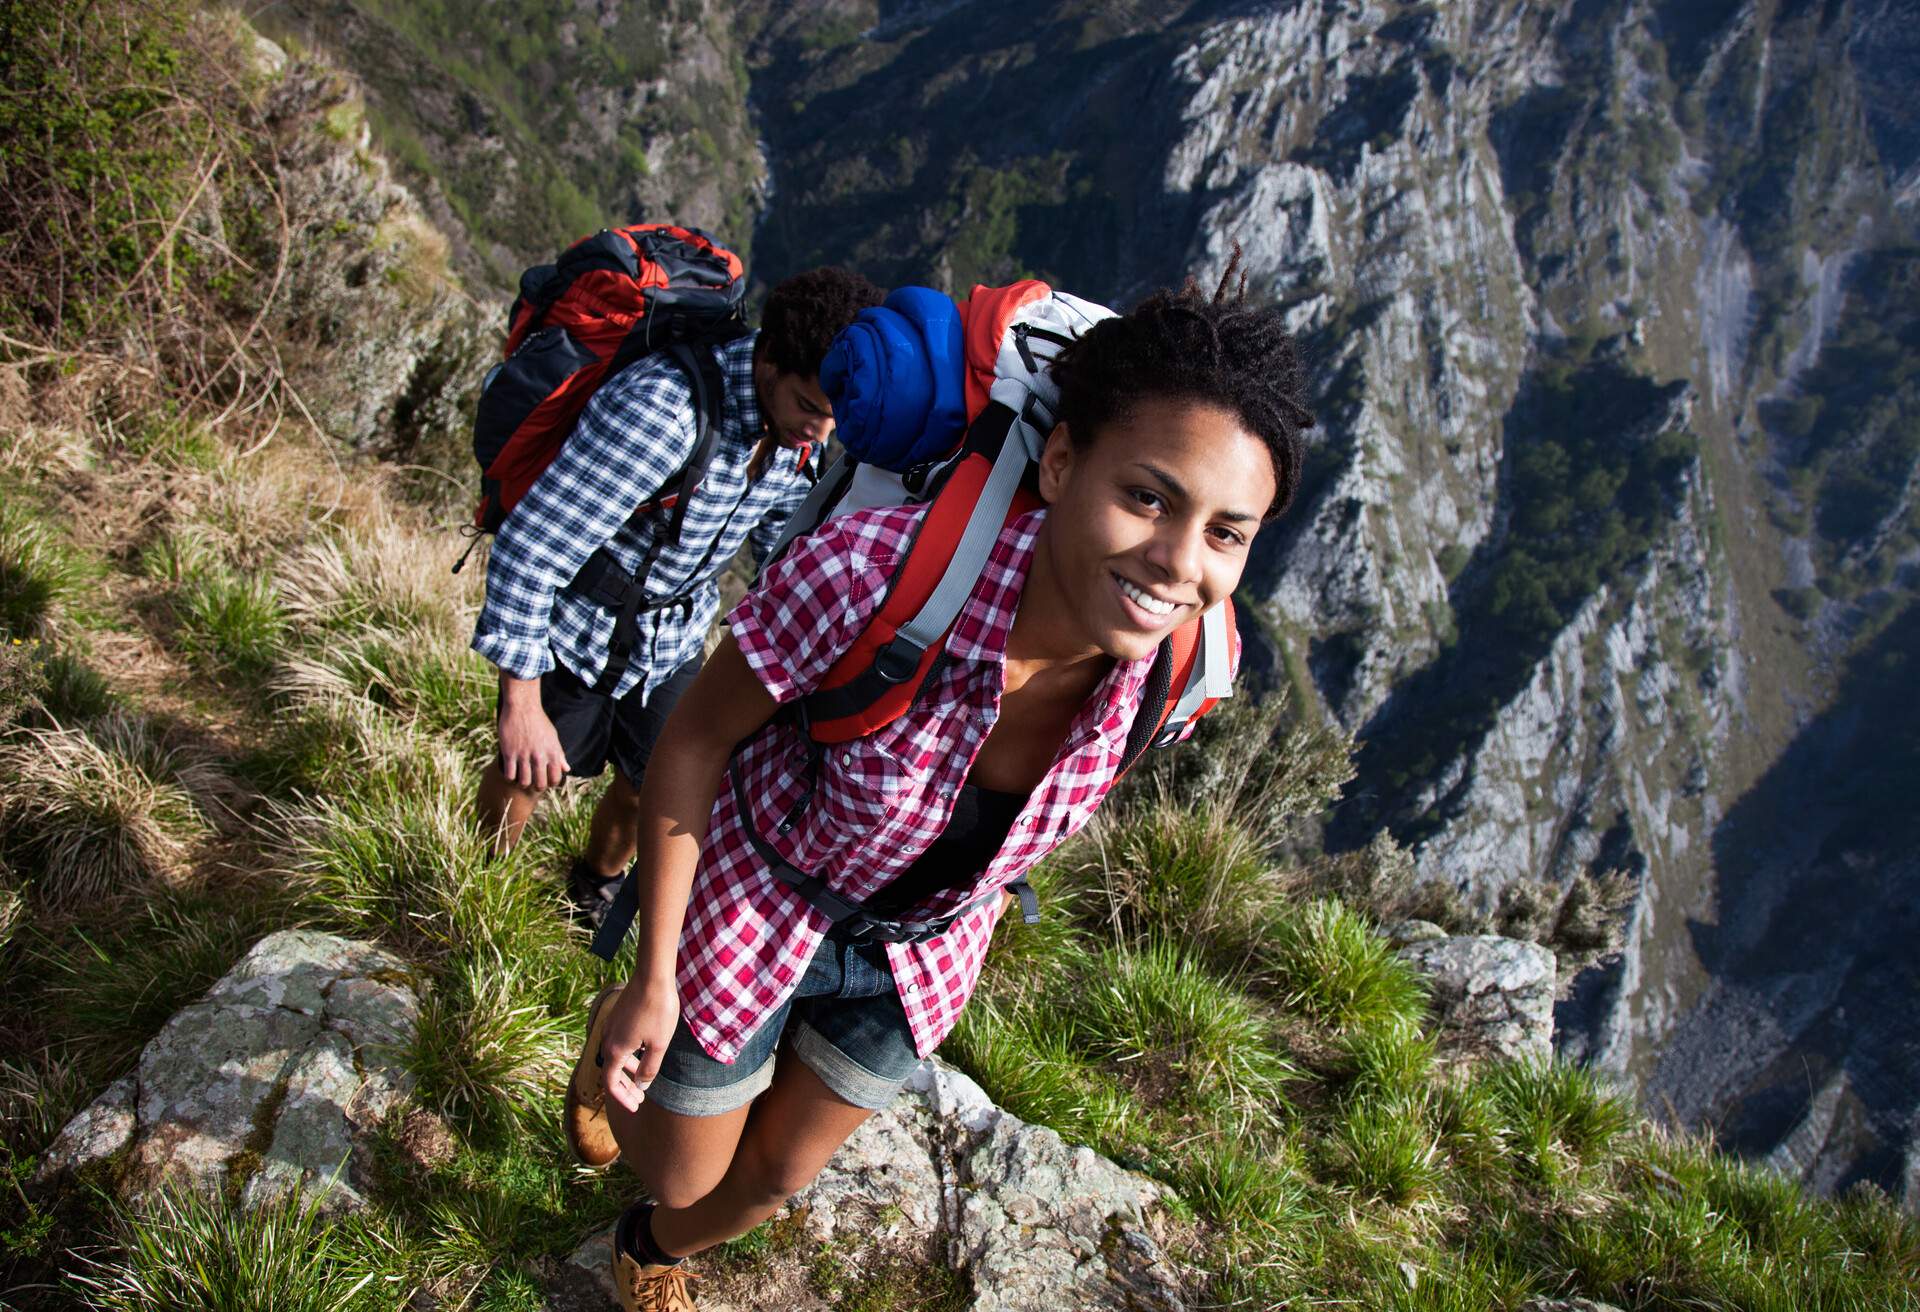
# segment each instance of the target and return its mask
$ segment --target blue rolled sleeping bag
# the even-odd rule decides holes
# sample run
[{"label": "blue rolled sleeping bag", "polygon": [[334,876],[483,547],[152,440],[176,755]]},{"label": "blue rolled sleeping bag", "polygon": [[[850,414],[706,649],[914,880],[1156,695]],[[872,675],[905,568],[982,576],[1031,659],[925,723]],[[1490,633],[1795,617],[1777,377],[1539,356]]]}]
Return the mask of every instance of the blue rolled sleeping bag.
[{"label": "blue rolled sleeping bag", "polygon": [[895,289],[881,306],[865,309],[832,343],[820,369],[820,385],[833,407],[837,437],[853,459],[899,473],[953,450],[966,431],[963,327],[957,307],[949,296],[925,287],[909,286]]}]

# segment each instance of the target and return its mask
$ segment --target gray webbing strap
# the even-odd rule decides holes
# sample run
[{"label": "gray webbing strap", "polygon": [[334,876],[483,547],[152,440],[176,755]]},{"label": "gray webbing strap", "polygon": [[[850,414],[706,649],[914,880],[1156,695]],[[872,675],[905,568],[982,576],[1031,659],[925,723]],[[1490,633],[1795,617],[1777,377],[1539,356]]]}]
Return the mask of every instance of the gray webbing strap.
[{"label": "gray webbing strap", "polygon": [[894,642],[904,640],[923,652],[942,639],[979,580],[1029,462],[1028,444],[1019,430],[1027,424],[1017,417],[1003,440],[992,469],[941,580],[917,614],[897,632]]},{"label": "gray webbing strap", "polygon": [[1203,614],[1199,668],[1204,686],[1203,696],[1219,699],[1232,695],[1232,673],[1226,604],[1217,603]]}]

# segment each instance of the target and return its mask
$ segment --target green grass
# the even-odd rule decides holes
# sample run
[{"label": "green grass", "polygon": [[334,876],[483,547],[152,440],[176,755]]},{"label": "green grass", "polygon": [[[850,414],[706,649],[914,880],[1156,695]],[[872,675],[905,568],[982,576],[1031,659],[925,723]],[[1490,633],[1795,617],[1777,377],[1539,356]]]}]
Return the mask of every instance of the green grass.
[{"label": "green grass", "polygon": [[1418,1104],[1412,1101],[1356,1100],[1334,1125],[1328,1151],[1330,1177],[1364,1197],[1403,1207],[1422,1201],[1434,1194],[1443,1177],[1438,1144],[1426,1126]]},{"label": "green grass", "polygon": [[1484,1082],[1494,1104],[1506,1122],[1508,1135],[1522,1169],[1543,1185],[1554,1188],[1575,1178],[1580,1164],[1604,1160],[1635,1120],[1630,1106],[1591,1072],[1559,1062],[1501,1064],[1490,1071]]},{"label": "green grass", "polygon": [[1398,960],[1389,944],[1374,935],[1364,919],[1335,900],[1322,899],[1277,915],[1261,948],[1263,973],[1289,1006],[1338,1034],[1380,1025],[1405,1025],[1417,1022],[1427,1005],[1425,983],[1404,963]]},{"label": "green grass", "polygon": [[192,1192],[167,1190],[159,1193],[147,1208],[124,1219],[105,1253],[84,1257],[71,1287],[84,1306],[104,1312],[147,1312],[161,1308],[185,1312],[340,1312],[404,1307],[406,1301],[391,1260],[393,1255],[375,1227],[324,1219],[316,1204],[292,1195],[282,1202],[248,1211]]},{"label": "green grass", "polygon": [[1109,1062],[1127,1080],[1158,1089],[1171,1086],[1163,1096],[1185,1104],[1222,1100],[1250,1119],[1276,1117],[1285,1111],[1285,1087],[1299,1072],[1277,1051],[1270,1024],[1253,1002],[1180,950],[1163,945],[1141,951],[1111,948],[1092,965],[1094,983],[1083,991],[1076,1017],[1084,1051]]},{"label": "green grass", "polygon": [[212,833],[209,815],[218,777],[184,749],[168,746],[147,721],[114,713],[81,727],[20,730],[0,742],[0,776],[12,782],[0,795],[0,821],[6,822],[0,853],[26,871],[37,895],[54,904],[68,904],[113,895],[182,876],[195,843]]},{"label": "green grass", "polygon": [[0,639],[37,637],[51,631],[71,609],[82,608],[103,570],[95,559],[74,547],[63,534],[16,495],[0,494]]},{"label": "green grass", "polygon": [[87,1035],[83,1056],[89,1068],[103,1075],[128,1066],[143,1045],[182,1005],[198,997],[262,936],[268,919],[257,902],[230,900],[197,892],[177,893],[162,891],[106,922],[83,922],[55,938],[37,934],[21,948],[30,968],[44,976],[45,998],[63,1031]]},{"label": "green grass", "polygon": [[248,681],[259,681],[270,673],[281,653],[288,623],[273,581],[263,574],[235,571],[212,565],[188,575],[177,595],[177,642],[184,653],[212,668]]},{"label": "green grass", "polygon": [[573,1043],[579,1038],[549,1012],[545,1001],[529,996],[540,991],[538,981],[530,988],[521,963],[510,963],[496,953],[482,951],[459,960],[439,973],[423,1002],[416,1032],[403,1060],[418,1084],[417,1095],[461,1124],[491,1128],[529,1122],[537,1116],[557,1117],[556,1092],[571,1064]]}]

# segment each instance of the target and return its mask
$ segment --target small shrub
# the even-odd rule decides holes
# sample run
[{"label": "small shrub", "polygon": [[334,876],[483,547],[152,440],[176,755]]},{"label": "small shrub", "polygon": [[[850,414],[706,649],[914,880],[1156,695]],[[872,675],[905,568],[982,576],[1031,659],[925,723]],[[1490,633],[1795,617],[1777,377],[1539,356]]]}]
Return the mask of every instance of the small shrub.
[{"label": "small shrub", "polygon": [[1263,949],[1264,967],[1272,985],[1291,1006],[1339,1033],[1393,1024],[1413,1025],[1425,1012],[1427,988],[1418,975],[1396,957],[1390,945],[1373,934],[1368,923],[1336,901],[1323,898],[1276,919]]}]

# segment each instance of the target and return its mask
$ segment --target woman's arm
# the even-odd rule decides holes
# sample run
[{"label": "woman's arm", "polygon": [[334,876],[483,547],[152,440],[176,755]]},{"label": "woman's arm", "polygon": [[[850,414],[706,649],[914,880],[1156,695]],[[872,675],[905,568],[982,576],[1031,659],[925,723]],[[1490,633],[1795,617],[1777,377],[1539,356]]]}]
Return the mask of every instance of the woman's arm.
[{"label": "woman's arm", "polygon": [[632,1112],[657,1072],[680,1015],[674,968],[693,881],[724,772],[737,745],[771,720],[777,705],[729,633],[672,712],[649,763],[639,794],[641,818],[634,875],[638,889],[636,962],[633,975],[611,1011],[601,1046],[606,1089],[621,1106]]}]

